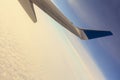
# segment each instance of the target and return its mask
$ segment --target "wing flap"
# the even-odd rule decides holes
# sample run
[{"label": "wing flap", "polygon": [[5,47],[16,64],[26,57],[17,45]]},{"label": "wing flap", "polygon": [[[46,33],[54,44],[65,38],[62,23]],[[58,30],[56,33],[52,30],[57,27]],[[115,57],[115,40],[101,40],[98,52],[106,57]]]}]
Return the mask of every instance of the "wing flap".
[{"label": "wing flap", "polygon": [[17,0],[19,1],[21,5],[29,16],[32,20],[33,22],[37,22],[37,20],[34,9],[33,4],[30,0]]}]

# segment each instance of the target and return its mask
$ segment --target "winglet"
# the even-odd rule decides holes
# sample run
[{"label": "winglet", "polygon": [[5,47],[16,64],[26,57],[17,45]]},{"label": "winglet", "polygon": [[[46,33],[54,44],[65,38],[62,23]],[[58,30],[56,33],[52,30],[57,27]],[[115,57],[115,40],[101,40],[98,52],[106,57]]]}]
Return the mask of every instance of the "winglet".
[{"label": "winglet", "polygon": [[91,39],[103,37],[113,35],[111,31],[106,31],[94,30],[84,30],[86,29],[83,30],[86,35],[88,39]]},{"label": "winglet", "polygon": [[33,22],[37,22],[37,20],[34,9],[33,4],[34,3],[30,0],[17,0],[19,1],[21,5],[29,16],[32,20]]}]

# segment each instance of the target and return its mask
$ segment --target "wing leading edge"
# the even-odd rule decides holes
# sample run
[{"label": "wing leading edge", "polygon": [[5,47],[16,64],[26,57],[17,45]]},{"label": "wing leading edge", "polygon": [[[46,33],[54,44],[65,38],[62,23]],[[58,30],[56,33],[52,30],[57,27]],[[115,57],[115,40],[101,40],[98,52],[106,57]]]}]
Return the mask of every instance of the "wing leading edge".
[{"label": "wing leading edge", "polygon": [[[74,28],[75,31],[73,32],[71,32],[80,38],[80,39],[85,40],[98,38],[108,36],[113,35],[111,31],[106,31],[94,30],[82,29],[75,27]],[[34,3],[30,0],[19,0],[20,3],[26,12],[32,20],[33,22],[37,22],[37,20],[34,9],[33,4]],[[69,31],[71,31],[70,29]],[[46,6],[47,6],[47,5],[46,4]],[[68,27],[69,27],[69,26],[68,25]]]}]

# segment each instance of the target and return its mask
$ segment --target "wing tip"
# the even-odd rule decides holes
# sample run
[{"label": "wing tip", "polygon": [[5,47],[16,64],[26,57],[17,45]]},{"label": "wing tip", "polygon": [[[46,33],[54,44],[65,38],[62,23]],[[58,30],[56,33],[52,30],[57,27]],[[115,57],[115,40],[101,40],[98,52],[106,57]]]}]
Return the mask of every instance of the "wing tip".
[{"label": "wing tip", "polygon": [[110,31],[104,31],[100,30],[102,31],[98,30],[83,30],[89,40],[90,39],[99,38],[109,36],[113,35],[114,34]]}]

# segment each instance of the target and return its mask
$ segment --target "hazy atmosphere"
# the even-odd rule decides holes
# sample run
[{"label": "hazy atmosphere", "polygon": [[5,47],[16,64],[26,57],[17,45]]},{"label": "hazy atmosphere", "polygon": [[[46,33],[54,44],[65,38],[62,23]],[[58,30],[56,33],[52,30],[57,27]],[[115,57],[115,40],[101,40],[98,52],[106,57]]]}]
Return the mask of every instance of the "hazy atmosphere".
[{"label": "hazy atmosphere", "polygon": [[[119,46],[120,48],[119,41],[119,21],[118,17],[115,12],[116,7],[115,6],[117,2],[110,0],[109,4],[107,0],[96,0],[92,0],[90,3],[86,0],[52,0],[57,7],[78,27],[83,28],[97,29],[104,30],[109,30],[113,32],[114,36],[107,37],[88,41],[81,40],[77,37],[68,31],[59,24],[40,9],[34,5],[38,20],[37,23],[33,23],[32,21],[21,6],[17,0],[2,0],[0,4],[0,60],[0,80],[119,80],[120,67],[119,58]],[[103,7],[100,7],[102,3]]]}]

